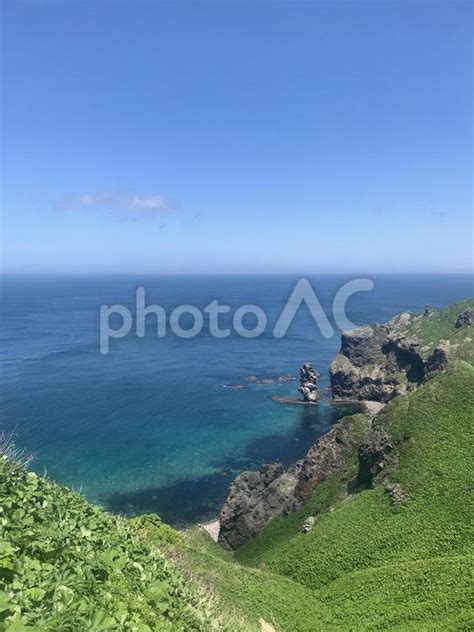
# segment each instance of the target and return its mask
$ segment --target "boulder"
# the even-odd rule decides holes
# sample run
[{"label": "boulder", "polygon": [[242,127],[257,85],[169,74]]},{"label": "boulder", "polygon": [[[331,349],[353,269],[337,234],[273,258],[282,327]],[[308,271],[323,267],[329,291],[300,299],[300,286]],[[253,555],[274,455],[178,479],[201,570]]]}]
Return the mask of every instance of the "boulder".
[{"label": "boulder", "polygon": [[385,490],[390,495],[391,504],[398,507],[404,505],[409,500],[409,496],[405,489],[403,488],[401,484],[397,483],[390,482],[386,482],[384,486]]},{"label": "boulder", "polygon": [[316,517],[314,516],[309,516],[304,522],[302,526],[302,531],[303,533],[307,533],[312,530],[316,522]]},{"label": "boulder", "polygon": [[471,326],[474,320],[474,308],[470,307],[463,311],[458,317],[455,323],[455,328],[459,329],[464,327]]}]

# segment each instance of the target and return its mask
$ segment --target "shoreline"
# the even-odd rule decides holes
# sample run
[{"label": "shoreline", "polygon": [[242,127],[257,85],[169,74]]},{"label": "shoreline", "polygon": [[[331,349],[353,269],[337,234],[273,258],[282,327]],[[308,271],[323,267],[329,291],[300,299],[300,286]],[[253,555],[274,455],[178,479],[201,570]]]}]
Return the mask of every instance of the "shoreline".
[{"label": "shoreline", "polygon": [[[344,404],[353,405],[358,404],[361,408],[363,413],[365,413],[370,422],[385,405],[386,404],[369,400],[332,400],[338,404]],[[219,516],[215,519],[205,523],[197,523],[197,527],[206,531],[214,542],[218,543],[218,540],[221,526]],[[332,427],[328,432],[321,436],[317,441],[322,439],[332,432]],[[351,415],[342,415],[341,420],[345,417]]]}]

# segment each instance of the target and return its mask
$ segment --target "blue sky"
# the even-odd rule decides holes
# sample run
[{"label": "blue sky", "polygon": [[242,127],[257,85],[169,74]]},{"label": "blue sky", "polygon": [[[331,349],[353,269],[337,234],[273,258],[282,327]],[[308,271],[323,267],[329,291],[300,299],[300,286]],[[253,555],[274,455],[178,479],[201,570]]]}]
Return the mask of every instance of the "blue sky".
[{"label": "blue sky", "polygon": [[273,2],[247,2],[3,2],[3,76],[2,99],[3,166],[3,271],[17,273],[88,273],[417,272],[470,270],[472,249],[471,188],[472,152],[472,10],[469,2],[367,2]]}]

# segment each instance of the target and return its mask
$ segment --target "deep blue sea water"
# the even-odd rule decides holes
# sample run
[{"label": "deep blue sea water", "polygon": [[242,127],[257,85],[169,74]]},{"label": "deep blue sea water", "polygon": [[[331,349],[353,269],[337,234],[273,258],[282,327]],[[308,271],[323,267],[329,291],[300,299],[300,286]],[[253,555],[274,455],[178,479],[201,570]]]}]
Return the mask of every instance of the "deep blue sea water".
[{"label": "deep blue sea water", "polygon": [[[278,458],[286,464],[302,456],[311,444],[344,412],[325,401],[314,407],[275,403],[271,396],[297,396],[297,383],[245,384],[245,377],[254,374],[263,379],[290,373],[297,376],[299,366],[307,360],[315,363],[322,375],[323,386],[328,386],[327,369],[340,344],[340,330],[330,340],[322,337],[305,308],[300,309],[286,337],[276,340],[270,333],[298,277],[290,276],[246,277],[57,277],[6,277],[2,279],[1,361],[2,375],[0,396],[2,428],[7,432],[15,431],[17,444],[35,454],[34,469],[83,492],[86,497],[114,511],[131,514],[157,510],[167,521],[179,525],[216,516],[230,483],[238,472]],[[109,355],[99,354],[99,305],[120,303],[133,308],[136,286],[146,287],[147,301],[162,305],[169,312],[179,304],[192,304],[202,309],[215,298],[234,309],[247,303],[261,305],[268,317],[268,329],[259,338],[245,339],[235,334],[220,340],[210,336],[206,326],[198,337],[185,340],[171,334],[158,339],[151,318],[144,339],[132,335],[112,341]],[[466,275],[384,276],[374,277],[375,290],[354,295],[348,302],[348,315],[355,324],[385,322],[400,311],[422,311],[427,304],[438,307],[473,295],[472,278]],[[330,319],[333,294],[350,276],[307,276]],[[225,388],[237,384],[245,388]]]}]

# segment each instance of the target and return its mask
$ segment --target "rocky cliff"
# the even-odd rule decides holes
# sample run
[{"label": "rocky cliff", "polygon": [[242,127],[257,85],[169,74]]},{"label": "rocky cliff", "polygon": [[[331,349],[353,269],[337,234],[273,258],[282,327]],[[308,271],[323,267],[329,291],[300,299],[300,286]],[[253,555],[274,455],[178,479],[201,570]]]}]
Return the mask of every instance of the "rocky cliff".
[{"label": "rocky cliff", "polygon": [[421,319],[429,319],[434,312],[427,310],[424,316],[405,313],[396,317],[386,324],[360,327],[342,334],[340,352],[330,366],[331,393],[334,399],[372,400],[385,403],[394,397],[412,390],[420,383],[446,368],[449,354],[449,346],[441,343],[426,357],[425,350],[418,339],[409,335],[412,325]]},{"label": "rocky cliff", "polygon": [[[285,515],[298,509],[310,499],[317,485],[337,472],[344,478],[349,466],[349,455],[354,455],[358,462],[356,479],[352,482],[362,486],[383,485],[394,503],[400,504],[407,500],[407,495],[400,485],[391,481],[391,474],[398,466],[399,455],[394,443],[384,428],[378,412],[384,404],[398,395],[403,395],[447,368],[452,359],[463,359],[467,350],[472,348],[471,330],[474,308],[471,301],[438,311],[427,309],[423,315],[401,314],[386,324],[361,327],[342,334],[340,351],[330,368],[331,390],[334,399],[365,400],[368,411],[365,422],[366,432],[354,431],[354,417],[344,417],[326,434],[317,440],[305,457],[286,470],[280,463],[265,465],[258,471],[243,472],[235,479],[221,512],[219,541],[224,548],[234,550],[256,535],[275,517]],[[312,373],[302,367],[302,383],[317,384]]]},{"label": "rocky cliff", "polygon": [[315,443],[304,457],[286,471],[280,463],[265,464],[259,471],[245,471],[237,477],[231,486],[228,497],[221,511],[219,542],[225,549],[234,550],[256,535],[275,517],[288,514],[300,508],[310,497],[315,487],[335,472],[344,472],[347,464],[346,457],[348,450],[355,447],[355,437],[350,431],[350,424],[342,420]]}]

